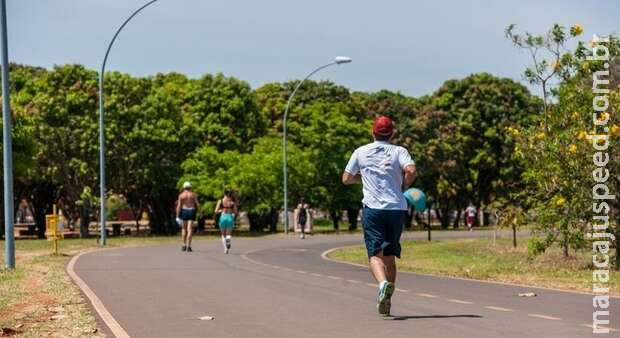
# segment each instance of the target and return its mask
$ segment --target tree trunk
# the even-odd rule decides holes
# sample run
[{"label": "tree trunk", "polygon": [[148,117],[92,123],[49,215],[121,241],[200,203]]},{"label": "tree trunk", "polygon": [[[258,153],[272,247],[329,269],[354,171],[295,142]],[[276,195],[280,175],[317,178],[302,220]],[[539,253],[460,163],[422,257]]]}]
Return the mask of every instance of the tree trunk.
[{"label": "tree trunk", "polygon": [[517,246],[517,232],[516,225],[513,224],[512,228],[513,232],[513,246],[516,250]]},{"label": "tree trunk", "polygon": [[569,257],[569,241],[566,234],[564,236],[563,234],[562,246],[563,252],[563,256],[565,257]]},{"label": "tree trunk", "polygon": [[[276,233],[277,231],[278,214],[278,210],[274,208],[272,208],[270,209],[269,220],[269,226],[270,230],[272,233]],[[285,215],[286,218],[289,215]]]},{"label": "tree trunk", "polygon": [[457,210],[457,215],[453,223],[453,227],[454,229],[458,229],[460,223],[461,213],[462,215],[462,210],[460,209]]},{"label": "tree trunk", "polygon": [[333,224],[334,230],[335,232],[339,232],[339,225],[341,214],[339,210],[330,210],[329,213]]},{"label": "tree trunk", "polygon": [[55,186],[45,183],[35,184],[30,187],[32,195],[32,202],[34,210],[34,215],[35,225],[37,229],[37,234],[39,238],[45,238],[46,225],[45,222],[45,216],[47,213],[51,213],[51,209],[55,199],[57,191]]},{"label": "tree trunk", "polygon": [[438,216],[441,215],[439,218],[439,219],[441,223],[441,227],[442,229],[446,229],[449,227],[450,223],[450,209],[446,207],[447,208],[440,208],[440,214],[438,214]]},{"label": "tree trunk", "polygon": [[254,213],[248,213],[248,218],[250,225],[250,231],[253,232],[258,232],[262,230],[260,226],[260,217],[258,214]]},{"label": "tree trunk", "polygon": [[89,226],[91,218],[90,205],[84,205],[80,207],[80,222],[79,226],[80,230],[80,237],[83,238],[88,238],[89,236]]},{"label": "tree trunk", "polygon": [[349,231],[353,231],[357,229],[358,225],[358,220],[357,220],[359,213],[359,209],[357,208],[348,208],[347,211],[347,216],[349,223]]},{"label": "tree trunk", "polygon": [[431,241],[431,237],[432,221],[431,214],[431,210],[429,207],[428,212],[428,219],[427,230],[428,232],[427,237],[428,241]]},{"label": "tree trunk", "polygon": [[173,221],[173,213],[170,209],[166,202],[159,199],[155,198],[151,200],[151,211],[149,219],[151,226],[151,233],[161,235],[175,235],[178,231],[178,226],[175,225]]}]

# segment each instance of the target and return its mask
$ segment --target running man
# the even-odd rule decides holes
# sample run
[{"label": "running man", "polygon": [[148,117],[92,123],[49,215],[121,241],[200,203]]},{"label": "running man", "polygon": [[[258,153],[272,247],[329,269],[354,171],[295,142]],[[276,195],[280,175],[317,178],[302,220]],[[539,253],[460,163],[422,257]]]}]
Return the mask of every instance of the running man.
[{"label": "running man", "polygon": [[472,226],[473,228],[474,221],[475,223],[476,210],[475,206],[470,202],[468,207],[466,209],[466,219],[467,225],[470,231],[473,231]]},{"label": "running man", "polygon": [[310,215],[309,205],[305,202],[304,198],[301,198],[295,212],[295,218],[297,225],[301,232],[300,237],[301,239],[305,239],[305,233],[306,225],[308,224]]},{"label": "running man", "polygon": [[234,195],[232,190],[227,189],[225,192],[224,197],[218,201],[216,206],[215,213],[221,213],[219,220],[219,226],[221,233],[222,241],[226,255],[230,252],[231,245],[232,234],[235,224],[235,220],[238,215],[237,207],[234,199]]},{"label": "running man", "polygon": [[192,190],[191,183],[186,181],[183,185],[183,191],[179,194],[176,207],[176,215],[177,221],[182,228],[182,240],[183,242],[182,251],[192,252],[191,244],[193,233],[193,222],[195,221],[198,208],[199,208],[199,204],[197,196]]},{"label": "running man", "polygon": [[389,143],[395,133],[393,121],[389,117],[379,116],[373,123],[374,142],[360,147],[354,151],[346,167],[341,180],[345,185],[349,185],[361,182],[363,186],[363,218],[364,238],[368,254],[371,273],[379,284],[377,307],[379,314],[389,317],[391,306],[391,298],[395,289],[396,271],[395,257],[400,258],[401,249],[400,238],[404,225],[407,208],[407,204],[402,192],[412,184],[415,178],[416,168],[414,162],[406,149]]}]

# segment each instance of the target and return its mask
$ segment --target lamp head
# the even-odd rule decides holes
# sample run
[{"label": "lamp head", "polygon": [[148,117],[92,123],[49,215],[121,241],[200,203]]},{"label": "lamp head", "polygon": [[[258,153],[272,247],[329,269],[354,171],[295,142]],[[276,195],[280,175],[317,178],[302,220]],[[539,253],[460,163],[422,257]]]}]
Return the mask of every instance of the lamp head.
[{"label": "lamp head", "polygon": [[341,64],[348,63],[352,62],[352,59],[350,57],[344,56],[336,56],[334,60],[337,64]]}]

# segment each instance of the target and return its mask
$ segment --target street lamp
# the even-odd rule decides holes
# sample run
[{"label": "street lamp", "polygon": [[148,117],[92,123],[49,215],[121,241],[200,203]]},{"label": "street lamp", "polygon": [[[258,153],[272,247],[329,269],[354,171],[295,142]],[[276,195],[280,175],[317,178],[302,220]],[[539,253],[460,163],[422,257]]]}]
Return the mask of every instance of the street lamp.
[{"label": "street lamp", "polygon": [[13,193],[13,176],[12,153],[11,124],[11,120],[9,82],[9,73],[8,50],[7,33],[6,4],[5,0],[1,0],[0,5],[1,46],[2,86],[3,116],[3,149],[4,171],[4,211],[5,239],[6,243],[5,248],[6,253],[5,258],[6,264],[6,268],[11,269],[15,268],[14,226]]},{"label": "street lamp", "polygon": [[126,24],[142,10],[159,0],[152,0],[140,7],[129,16],[118,29],[109,44],[104,57],[99,77],[99,127],[100,149],[100,204],[101,238],[100,243],[105,246],[106,244],[106,192],[105,167],[105,137],[104,100],[104,76],[107,59],[110,51],[117,37]]},{"label": "street lamp", "polygon": [[289,225],[288,210],[288,189],[287,166],[287,118],[290,105],[295,94],[304,82],[319,71],[330,66],[353,62],[351,58],[344,56],[336,56],[333,61],[317,68],[311,72],[301,81],[297,85],[289,97],[285,110],[283,118],[283,172],[284,210],[284,222],[285,234],[288,234]]}]

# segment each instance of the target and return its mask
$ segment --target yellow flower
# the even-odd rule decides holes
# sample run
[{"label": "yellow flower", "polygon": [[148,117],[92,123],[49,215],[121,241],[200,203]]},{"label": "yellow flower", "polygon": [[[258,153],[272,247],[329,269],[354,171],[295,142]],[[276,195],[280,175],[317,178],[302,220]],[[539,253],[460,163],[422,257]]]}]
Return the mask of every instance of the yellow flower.
[{"label": "yellow flower", "polygon": [[579,24],[576,24],[571,27],[570,31],[573,36],[577,36],[582,34],[584,30],[583,26]]},{"label": "yellow flower", "polygon": [[565,198],[561,197],[557,199],[555,204],[560,207],[564,205],[565,205],[566,201]]},{"label": "yellow flower", "polygon": [[587,71],[590,69],[590,64],[587,62],[583,62],[581,66],[582,70]]},{"label": "yellow flower", "polygon": [[538,140],[543,140],[545,137],[545,133],[543,132],[541,132],[537,134],[535,138]]},{"label": "yellow flower", "polygon": [[609,113],[608,112],[604,112],[604,113],[600,115],[597,119],[599,120],[597,121],[604,121],[609,117]]},{"label": "yellow flower", "polygon": [[615,135],[620,133],[620,127],[617,125],[612,125],[610,129],[610,133],[611,135]]},{"label": "yellow flower", "polygon": [[578,134],[577,138],[580,140],[585,140],[586,138],[587,132],[583,131],[582,131]]},{"label": "yellow flower", "polygon": [[579,112],[576,112],[576,111],[572,113],[572,118],[574,119],[578,119],[580,116]]},{"label": "yellow flower", "polygon": [[571,144],[570,148],[569,146],[569,151],[572,153],[576,153],[577,151],[577,146],[575,144]]}]

